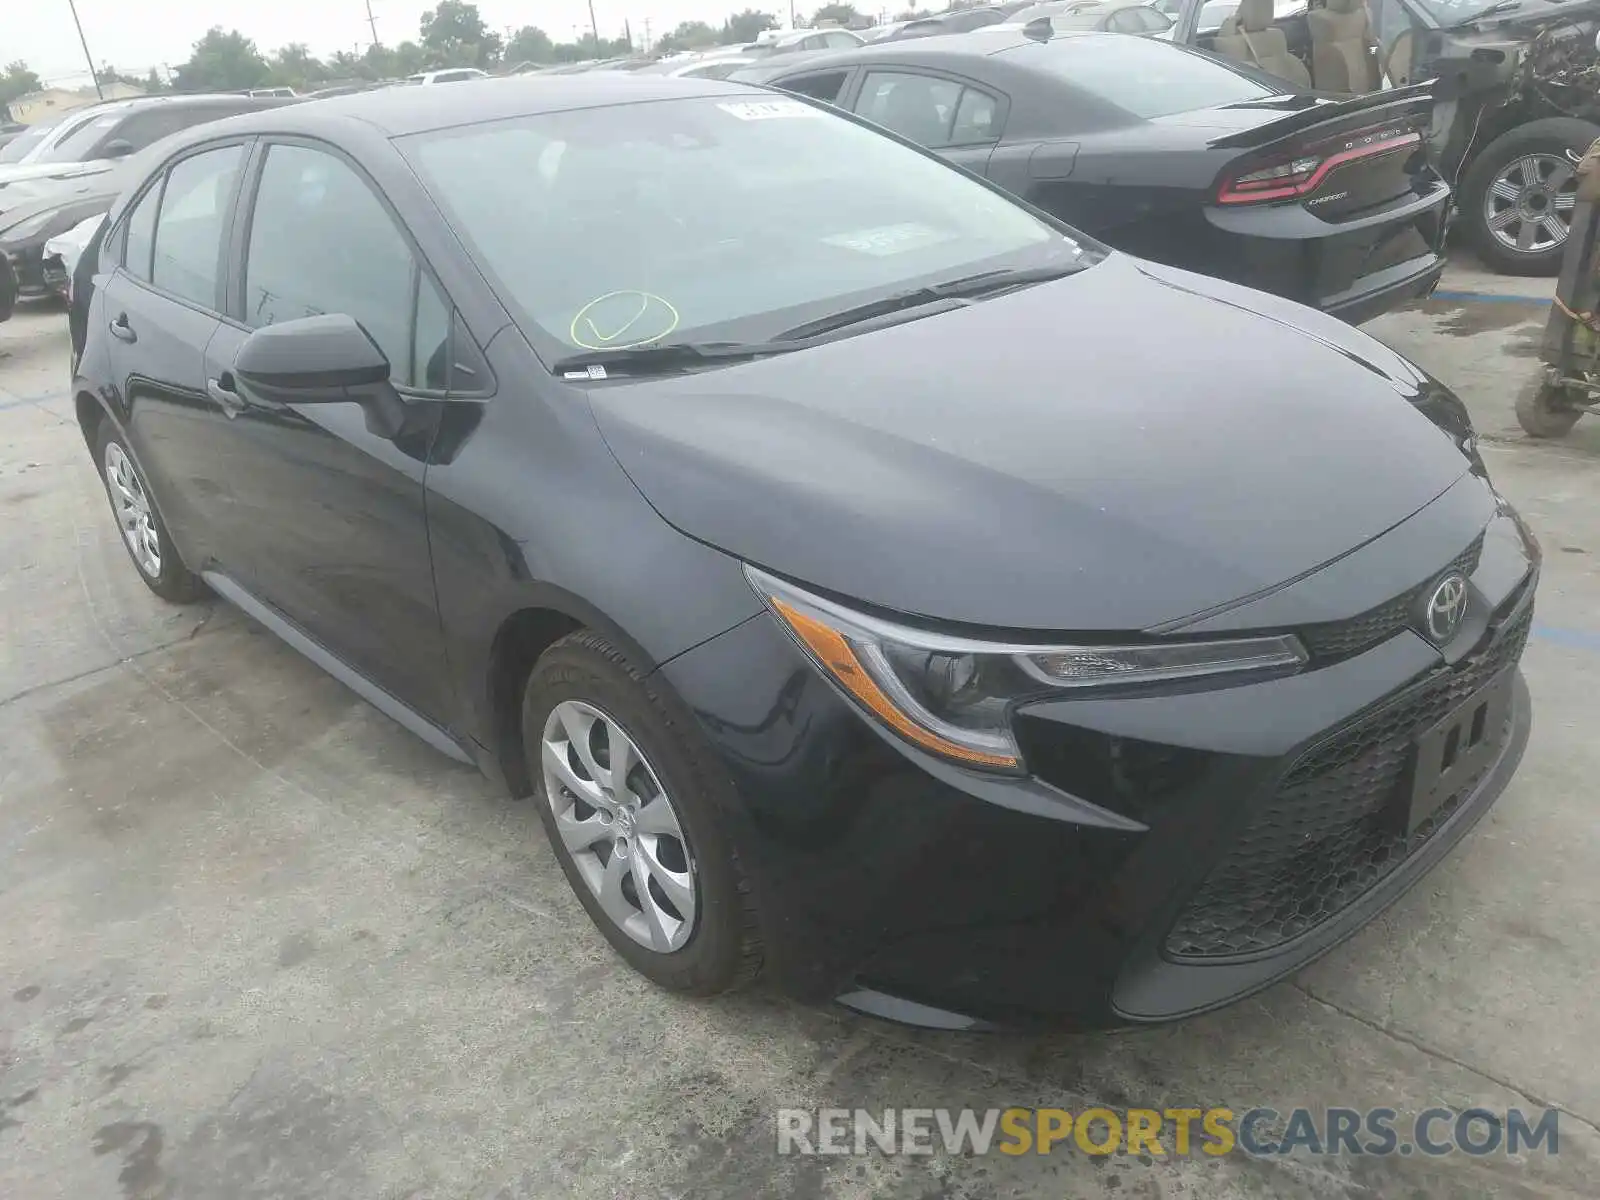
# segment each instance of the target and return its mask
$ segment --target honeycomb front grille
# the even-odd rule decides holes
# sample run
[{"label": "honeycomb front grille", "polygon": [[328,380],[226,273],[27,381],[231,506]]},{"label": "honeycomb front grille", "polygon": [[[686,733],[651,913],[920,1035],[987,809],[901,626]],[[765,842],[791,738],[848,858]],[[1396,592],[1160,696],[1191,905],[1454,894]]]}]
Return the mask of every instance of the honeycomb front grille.
[{"label": "honeycomb front grille", "polygon": [[[1397,827],[1390,813],[1407,781],[1414,741],[1520,657],[1533,618],[1530,605],[1480,655],[1432,675],[1306,753],[1292,767],[1186,906],[1167,937],[1167,951],[1179,959],[1237,956],[1263,952],[1305,934],[1344,909],[1414,854],[1472,793],[1479,779],[1466,783],[1409,836]],[[1498,743],[1506,737],[1509,724],[1494,733]]]}]

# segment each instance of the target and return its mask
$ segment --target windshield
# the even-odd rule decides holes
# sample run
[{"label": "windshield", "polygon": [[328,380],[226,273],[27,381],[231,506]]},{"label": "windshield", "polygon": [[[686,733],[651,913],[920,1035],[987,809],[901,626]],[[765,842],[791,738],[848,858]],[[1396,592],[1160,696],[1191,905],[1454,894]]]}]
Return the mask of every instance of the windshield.
[{"label": "windshield", "polygon": [[9,164],[21,162],[41,145],[55,127],[55,123],[31,127],[0,149],[0,164]]},{"label": "windshield", "polygon": [[1287,81],[1280,87],[1241,73],[1217,58],[1163,41],[1131,37],[1062,38],[1014,48],[1003,53],[1026,58],[1030,66],[1062,76],[1076,88],[1139,118],[1146,119],[1278,95],[1291,89]]},{"label": "windshield", "polygon": [[41,149],[30,161],[58,163],[87,161],[90,155],[108,132],[122,120],[125,114],[121,112],[111,112],[89,119],[78,126],[58,141]]},{"label": "windshield", "polygon": [[1100,251],[1073,241],[1007,199],[937,161],[804,101],[730,91],[727,95],[568,111],[412,136],[399,141],[488,274],[495,279],[541,350],[563,357],[577,350],[619,349],[661,341],[755,340],[877,297],[991,268],[1088,265]]}]

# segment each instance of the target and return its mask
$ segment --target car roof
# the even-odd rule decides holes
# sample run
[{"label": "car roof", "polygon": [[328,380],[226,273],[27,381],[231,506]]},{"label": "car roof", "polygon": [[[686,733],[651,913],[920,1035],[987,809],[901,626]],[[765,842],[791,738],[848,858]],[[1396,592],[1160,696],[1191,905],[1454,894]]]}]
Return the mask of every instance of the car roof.
[{"label": "car roof", "polygon": [[391,138],[437,129],[577,109],[659,101],[707,95],[749,93],[750,86],[716,80],[602,71],[559,76],[529,75],[483,79],[469,89],[393,87],[341,96],[282,104],[269,112],[249,113],[200,126],[190,132],[195,142],[226,133],[269,132],[326,135],[355,124],[373,128]]},{"label": "car roof", "polygon": [[[803,66],[807,71],[850,67],[869,59],[875,63],[914,59],[931,66],[941,62],[952,63],[1001,54],[1019,47],[1038,44],[1041,39],[1027,35],[1020,27],[994,25],[963,33],[944,34],[892,41],[881,41],[845,50],[826,50],[794,55],[770,64],[762,59],[734,75],[735,81],[763,82],[782,77]],[[1074,30],[1054,30],[1049,40],[1062,40],[1075,37],[1114,36]]]}]

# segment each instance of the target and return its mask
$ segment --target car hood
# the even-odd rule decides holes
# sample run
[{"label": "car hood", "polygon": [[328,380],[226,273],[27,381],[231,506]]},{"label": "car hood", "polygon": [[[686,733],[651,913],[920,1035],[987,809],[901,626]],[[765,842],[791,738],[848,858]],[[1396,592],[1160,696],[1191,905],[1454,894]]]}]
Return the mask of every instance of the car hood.
[{"label": "car hood", "polygon": [[1116,254],[1077,275],[951,311],[779,357],[701,373],[588,388],[598,425],[622,467],[663,518],[688,535],[799,582],[897,613],[998,628],[1068,631],[1149,628],[1230,604],[1297,578],[1383,534],[1444,492],[1470,465],[1455,444],[1407,401],[1429,385],[1424,375],[1375,341],[1322,314],[1242,287]]}]

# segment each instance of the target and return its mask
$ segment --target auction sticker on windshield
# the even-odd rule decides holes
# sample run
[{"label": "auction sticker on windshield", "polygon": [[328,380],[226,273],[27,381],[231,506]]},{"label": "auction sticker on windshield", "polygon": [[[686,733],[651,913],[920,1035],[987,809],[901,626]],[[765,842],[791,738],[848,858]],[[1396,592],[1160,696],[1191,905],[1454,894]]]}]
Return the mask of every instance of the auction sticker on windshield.
[{"label": "auction sticker on windshield", "polygon": [[824,115],[817,109],[800,101],[788,100],[719,103],[718,107],[736,117],[746,121],[791,118],[815,118]]},{"label": "auction sticker on windshield", "polygon": [[826,244],[877,256],[885,256],[923,248],[951,240],[956,235],[919,223],[901,223],[826,237],[821,240]]}]

